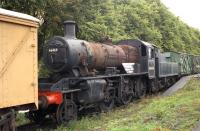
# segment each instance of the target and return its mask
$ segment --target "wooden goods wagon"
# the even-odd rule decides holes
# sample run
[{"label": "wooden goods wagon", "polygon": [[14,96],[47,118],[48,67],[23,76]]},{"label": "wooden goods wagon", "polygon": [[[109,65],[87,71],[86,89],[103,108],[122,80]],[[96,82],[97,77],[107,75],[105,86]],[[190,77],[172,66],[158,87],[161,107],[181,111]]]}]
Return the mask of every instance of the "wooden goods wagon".
[{"label": "wooden goods wagon", "polygon": [[39,20],[31,16],[3,9],[0,8],[0,119],[5,110],[14,109],[32,109],[37,108],[38,102],[38,65],[37,60],[38,62],[37,55],[37,32],[39,25]]}]

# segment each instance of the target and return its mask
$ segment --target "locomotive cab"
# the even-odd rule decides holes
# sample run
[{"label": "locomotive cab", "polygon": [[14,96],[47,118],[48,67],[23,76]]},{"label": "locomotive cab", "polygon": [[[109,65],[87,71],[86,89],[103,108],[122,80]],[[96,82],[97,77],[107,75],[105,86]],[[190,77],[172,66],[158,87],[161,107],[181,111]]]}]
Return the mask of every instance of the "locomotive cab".
[{"label": "locomotive cab", "polygon": [[155,73],[156,75],[155,68],[156,63],[155,65],[156,50],[156,46],[152,44],[142,41],[143,45],[142,44],[143,49],[144,47],[146,48],[142,50],[142,55],[145,50],[147,52],[146,55],[145,59],[143,59],[147,61],[146,66],[147,64],[147,70],[149,79],[151,79],[155,78]]},{"label": "locomotive cab", "polygon": [[140,71],[138,72],[143,73],[147,73],[149,78],[151,79],[155,78],[155,60],[157,55],[155,54],[158,52],[158,48],[154,45],[143,41],[142,40],[132,39],[128,40],[123,40],[118,43],[121,45],[128,45],[133,46],[137,48],[138,48],[139,54],[139,63],[138,63],[140,66]]}]

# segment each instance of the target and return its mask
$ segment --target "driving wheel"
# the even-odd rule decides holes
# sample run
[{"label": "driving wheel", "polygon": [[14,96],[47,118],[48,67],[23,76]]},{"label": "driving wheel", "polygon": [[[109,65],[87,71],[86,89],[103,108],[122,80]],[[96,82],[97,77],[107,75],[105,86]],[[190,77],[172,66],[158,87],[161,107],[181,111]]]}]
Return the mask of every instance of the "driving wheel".
[{"label": "driving wheel", "polygon": [[58,106],[56,113],[56,120],[58,124],[68,124],[68,122],[73,120],[77,119],[77,107],[75,103],[71,100],[70,99],[66,99],[63,103]]}]

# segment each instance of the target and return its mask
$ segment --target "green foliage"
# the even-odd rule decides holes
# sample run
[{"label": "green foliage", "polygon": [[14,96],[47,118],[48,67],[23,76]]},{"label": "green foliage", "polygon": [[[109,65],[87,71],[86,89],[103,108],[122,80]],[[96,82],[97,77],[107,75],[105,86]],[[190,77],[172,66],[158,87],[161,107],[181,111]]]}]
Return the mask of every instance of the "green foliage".
[{"label": "green foliage", "polygon": [[65,3],[67,4],[67,0],[13,0],[1,0],[0,3],[0,7],[7,9],[24,13],[34,16],[40,19],[43,23],[41,27],[39,29],[39,56],[41,59],[42,49],[46,40],[47,40],[54,35],[62,35],[63,30],[62,29],[62,25],[63,21],[69,17],[65,10],[65,6],[62,4]]},{"label": "green foliage", "polygon": [[16,125],[19,126],[24,125],[30,123],[30,120],[27,118],[26,117],[24,113],[17,113],[16,118]]},{"label": "green foliage", "polygon": [[14,0],[1,0],[0,7],[29,14],[37,17],[41,19],[43,23],[39,31],[39,55],[41,59],[42,49],[47,40],[54,35],[63,35],[63,21],[68,20],[75,20],[79,26],[78,38],[91,41],[101,41],[106,38],[112,38],[113,41],[116,42],[123,39],[134,39],[136,38],[153,43],[165,51],[170,51],[183,52],[195,54],[199,54],[200,50],[200,34],[199,30],[190,27],[176,17],[170,12],[167,9],[159,0]]},{"label": "green foliage", "polygon": [[151,42],[162,48],[164,50],[171,50],[181,52],[188,52],[198,54],[200,50],[200,35],[199,31],[195,29],[190,27],[181,21],[170,12],[167,9],[159,0],[124,0],[126,1],[118,0],[29,0],[17,0],[13,1],[9,0],[1,0],[1,7],[8,9],[26,13],[37,17],[43,20],[44,24],[40,27],[39,36],[39,41],[40,47],[39,53],[41,54],[43,45],[48,39],[54,35],[62,35],[63,33],[62,23],[64,20],[71,19],[77,21],[79,28],[78,37],[82,39],[96,41],[100,41],[103,39],[108,37],[113,39],[115,41],[126,39],[138,38],[147,41]]},{"label": "green foliage", "polygon": [[52,71],[45,67],[45,65],[41,59],[39,62],[39,77],[44,78],[50,76],[48,75],[52,73]]}]

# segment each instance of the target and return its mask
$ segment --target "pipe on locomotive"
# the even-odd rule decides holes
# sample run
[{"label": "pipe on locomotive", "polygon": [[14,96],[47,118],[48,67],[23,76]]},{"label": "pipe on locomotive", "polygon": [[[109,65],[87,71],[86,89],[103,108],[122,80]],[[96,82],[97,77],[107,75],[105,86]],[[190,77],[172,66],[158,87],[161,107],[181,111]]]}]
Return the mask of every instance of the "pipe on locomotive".
[{"label": "pipe on locomotive", "polygon": [[64,37],[68,38],[69,39],[76,39],[76,22],[74,21],[64,21],[63,25],[64,23]]}]

